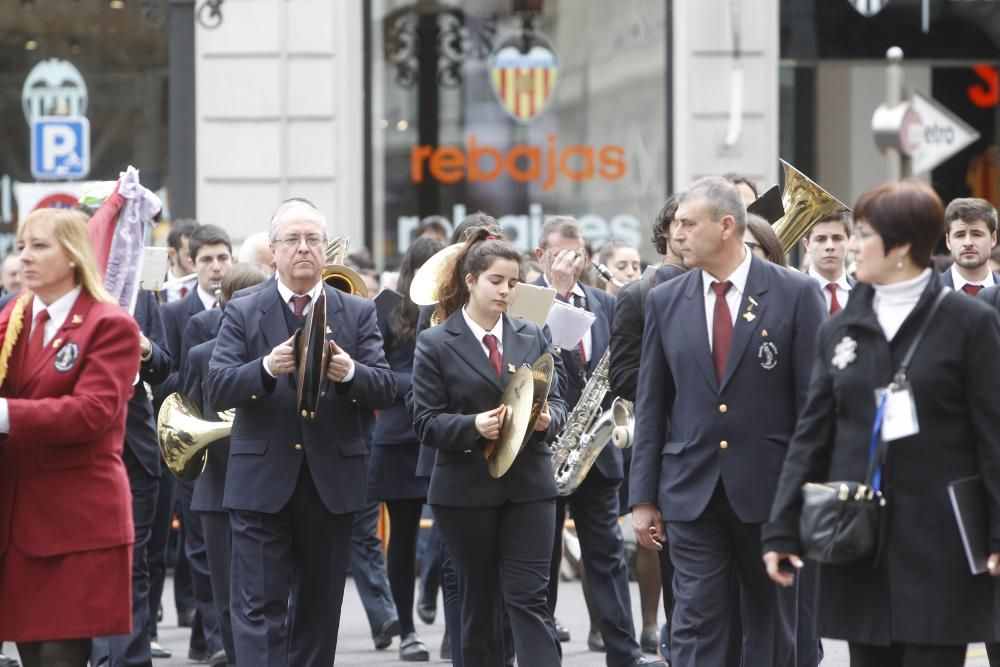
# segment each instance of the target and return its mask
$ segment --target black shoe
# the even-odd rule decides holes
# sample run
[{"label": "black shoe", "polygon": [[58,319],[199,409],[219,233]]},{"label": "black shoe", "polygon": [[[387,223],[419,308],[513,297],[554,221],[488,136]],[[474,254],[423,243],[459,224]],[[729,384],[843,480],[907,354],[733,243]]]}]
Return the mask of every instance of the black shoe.
[{"label": "black shoe", "polygon": [[448,634],[446,632],[443,637],[440,650],[440,659],[444,661],[452,661],[452,648]]},{"label": "black shoe", "polygon": [[189,648],[188,655],[189,660],[200,663],[208,663],[212,654],[209,653],[208,649],[194,648]]},{"label": "black shoe", "polygon": [[429,652],[424,644],[414,631],[401,638],[399,651],[400,661],[429,661]]},{"label": "black shoe", "polygon": [[417,614],[423,623],[430,625],[434,623],[436,618],[436,608],[432,605],[426,604],[422,594],[420,594],[416,607]]},{"label": "black shoe", "polygon": [[606,652],[606,650],[603,638],[600,632],[594,632],[588,634],[587,644],[590,651],[597,652]]},{"label": "black shoe", "polygon": [[379,630],[373,637],[374,645],[377,650],[382,650],[390,646],[392,642],[392,638],[399,635],[401,631],[398,618],[391,618],[384,622]]},{"label": "black shoe", "polygon": [[224,650],[220,649],[211,655],[208,661],[209,667],[225,667],[228,663],[228,659]]},{"label": "black shoe", "polygon": [[656,630],[650,630],[646,631],[643,631],[640,638],[640,644],[641,650],[645,653],[656,655],[658,652],[660,635]]},{"label": "black shoe", "polygon": [[670,655],[671,651],[670,642],[670,629],[668,623],[664,623],[660,628],[659,637],[659,655],[668,662],[670,661]]},{"label": "black shoe", "polygon": [[621,667],[669,667],[669,663],[657,658],[649,658],[641,655],[634,658],[629,662]]},{"label": "black shoe", "polygon": [[0,667],[19,667],[19,663],[17,659],[12,658],[0,653]]},{"label": "black shoe", "polygon": [[187,610],[178,610],[177,614],[178,618],[178,627],[192,628],[196,612],[195,608]]},{"label": "black shoe", "polygon": [[172,657],[172,650],[162,647],[158,642],[154,641],[151,644],[151,657],[155,659],[167,659]]},{"label": "black shoe", "polygon": [[571,637],[569,630],[562,625],[558,620],[559,619],[554,619],[555,632],[559,642],[564,643],[569,642]]}]

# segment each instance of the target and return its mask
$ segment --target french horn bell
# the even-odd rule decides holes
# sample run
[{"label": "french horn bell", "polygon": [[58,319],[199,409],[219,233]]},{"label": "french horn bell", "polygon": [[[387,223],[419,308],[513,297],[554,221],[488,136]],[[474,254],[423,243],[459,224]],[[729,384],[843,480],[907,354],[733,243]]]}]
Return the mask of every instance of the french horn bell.
[{"label": "french horn bell", "polygon": [[346,265],[349,243],[349,237],[338,237],[333,239],[327,244],[326,253],[326,263],[323,268],[322,275],[323,282],[338,290],[355,296],[368,297],[368,290],[365,282],[358,272]]},{"label": "french horn bell", "polygon": [[202,473],[207,462],[207,446],[229,436],[232,428],[232,412],[220,413],[221,422],[213,422],[203,419],[200,410],[186,397],[179,393],[173,393],[166,398],[160,408],[157,418],[157,434],[161,455],[168,469],[181,481],[193,481]]}]

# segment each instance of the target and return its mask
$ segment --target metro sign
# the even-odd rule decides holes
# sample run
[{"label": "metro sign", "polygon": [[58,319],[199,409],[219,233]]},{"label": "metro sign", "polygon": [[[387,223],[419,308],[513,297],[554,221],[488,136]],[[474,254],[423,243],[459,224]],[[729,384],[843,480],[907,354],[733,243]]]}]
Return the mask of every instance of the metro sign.
[{"label": "metro sign", "polygon": [[520,38],[513,37],[500,43],[489,59],[488,64],[490,83],[500,105],[511,118],[520,123],[529,123],[546,109],[552,99],[558,72],[558,60],[555,52],[544,43],[544,39],[536,32],[534,38],[535,42],[527,52],[522,52],[518,45]]},{"label": "metro sign", "polygon": [[930,171],[977,140],[981,136],[976,130],[949,110],[934,100],[914,91],[906,119],[901,130],[904,150],[911,158],[912,172],[916,174]]}]

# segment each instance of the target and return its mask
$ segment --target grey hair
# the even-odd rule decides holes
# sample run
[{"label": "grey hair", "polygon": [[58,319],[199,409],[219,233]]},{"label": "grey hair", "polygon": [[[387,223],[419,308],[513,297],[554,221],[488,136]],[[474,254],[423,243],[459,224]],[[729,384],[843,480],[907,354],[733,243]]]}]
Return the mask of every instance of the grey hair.
[{"label": "grey hair", "polygon": [[733,217],[737,230],[741,235],[745,232],[747,225],[747,218],[746,205],[736,185],[722,177],[704,177],[695,181],[682,196],[682,201],[688,201],[696,199],[704,199],[706,203],[706,210],[715,222],[728,215]]},{"label": "grey hair", "polygon": [[271,240],[265,232],[257,232],[247,237],[240,247],[238,258],[238,263],[245,263],[245,262],[266,264],[268,262],[261,260],[268,257],[271,253],[269,246]]},{"label": "grey hair", "polygon": [[566,238],[576,240],[578,239],[582,241],[583,237],[582,230],[579,223],[575,218],[568,216],[557,216],[547,217],[541,229],[538,242],[538,247],[544,251],[548,246],[549,237],[555,232]]},{"label": "grey hair", "polygon": [[317,217],[323,229],[324,241],[327,236],[327,225],[325,217],[312,202],[304,198],[297,197],[293,197],[282,202],[272,216],[269,227],[269,231],[268,238],[272,244],[276,241],[279,228],[284,221],[285,214],[294,209],[305,209],[311,214]]}]

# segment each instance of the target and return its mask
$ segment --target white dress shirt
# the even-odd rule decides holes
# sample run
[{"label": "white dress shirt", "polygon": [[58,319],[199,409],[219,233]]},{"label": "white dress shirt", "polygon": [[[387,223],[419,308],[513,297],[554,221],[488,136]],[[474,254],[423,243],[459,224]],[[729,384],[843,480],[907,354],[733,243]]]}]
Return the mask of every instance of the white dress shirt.
[{"label": "white dress shirt", "polygon": [[193,272],[182,277],[177,277],[168,269],[165,280],[166,285],[166,301],[171,302],[176,301],[182,298],[181,289],[185,289],[184,296],[186,296],[187,292],[196,287],[197,282],[197,274]]},{"label": "white dress shirt", "polygon": [[721,280],[702,270],[706,320],[709,345],[710,350],[713,343],[713,324],[716,295],[711,283],[728,281],[732,284],[726,295],[726,302],[729,308],[731,318],[734,327],[747,282],[752,253],[744,247],[744,260],[729,277]]},{"label": "white dress shirt", "polygon": [[[299,296],[289,288],[282,283],[280,279],[276,279],[277,287],[280,297],[288,309],[294,313],[294,304],[291,300],[293,296]],[[307,295],[311,297],[303,309],[303,317],[309,313],[312,304],[317,298],[323,288],[324,283],[320,281],[312,288],[302,296]],[[349,382],[353,379],[355,372],[355,364],[353,358],[350,361],[350,368],[341,383]],[[277,377],[271,371],[268,364],[268,355],[265,355],[262,361],[265,372],[272,377]]]},{"label": "white dress shirt", "polygon": [[965,279],[960,273],[956,264],[952,264],[950,268],[954,286],[954,290],[959,291],[967,284],[982,286],[984,288],[995,285],[995,282],[992,271],[988,271],[986,278],[981,281],[970,281]]},{"label": "white dress shirt", "polygon": [[[592,356],[592,335],[589,327],[582,338],[584,353],[586,359],[583,361],[589,362]],[[584,291],[579,282],[575,282],[571,290],[570,294],[579,298],[585,304],[587,304],[587,299]],[[544,281],[546,286],[552,288],[547,276],[543,274]],[[575,307],[574,301],[570,298],[569,304]]]},{"label": "white dress shirt", "polygon": [[499,317],[493,328],[489,331],[485,330],[474,321],[468,313],[466,307],[462,307],[462,314],[466,323],[478,341],[487,358],[489,357],[489,349],[484,342],[484,338],[486,334],[491,334],[496,337],[498,350],[502,358],[503,350],[503,316]]},{"label": "white dress shirt", "polygon": [[215,295],[204,290],[198,284],[197,290],[198,296],[206,310],[211,310],[218,303]]},{"label": "white dress shirt", "polygon": [[842,272],[840,277],[835,281],[831,282],[817,272],[813,266],[808,267],[808,274],[818,282],[823,293],[826,305],[827,312],[829,312],[832,298],[827,285],[835,283],[838,302],[841,308],[845,308],[850,297],[851,287],[847,279],[846,272]]},{"label": "white dress shirt", "polygon": [[[65,322],[82,290],[82,286],[78,286],[46,307],[37,295],[33,298],[32,307],[32,322],[22,330],[21,336],[27,335],[29,342],[35,329],[38,314],[44,310],[48,310],[49,318],[44,325],[43,347],[48,345]],[[0,399],[0,433],[6,434],[10,431],[9,418],[9,411],[6,399]]]}]

